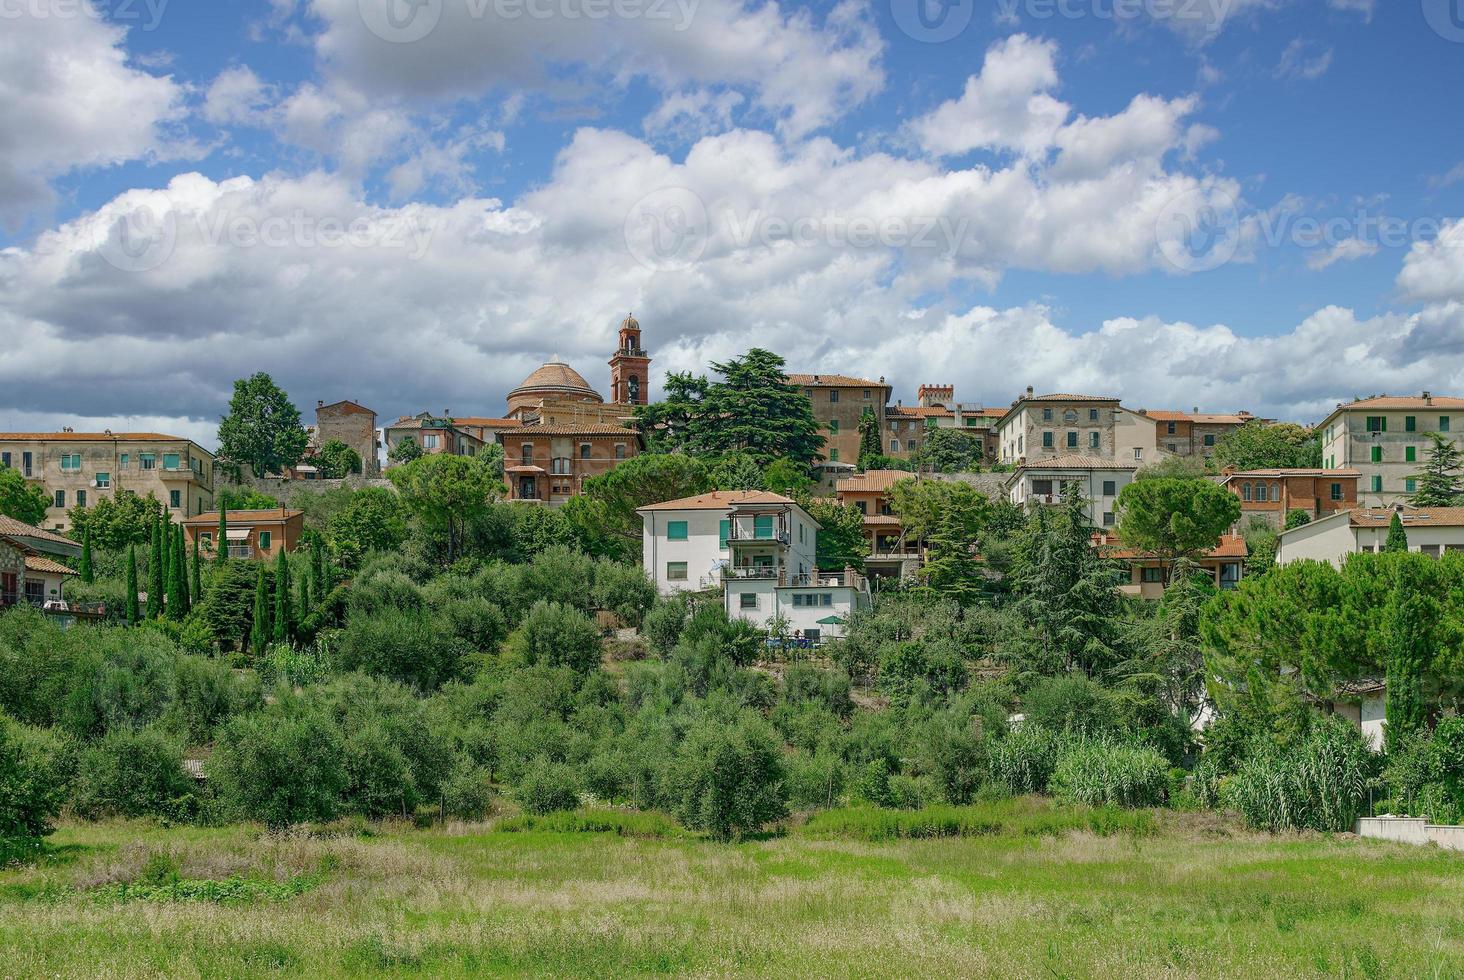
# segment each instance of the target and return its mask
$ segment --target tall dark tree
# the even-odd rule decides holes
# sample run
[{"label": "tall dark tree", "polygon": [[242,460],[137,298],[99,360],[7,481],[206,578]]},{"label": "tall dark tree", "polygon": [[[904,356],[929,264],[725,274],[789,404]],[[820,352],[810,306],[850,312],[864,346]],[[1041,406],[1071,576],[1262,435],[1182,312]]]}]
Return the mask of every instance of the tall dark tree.
[{"label": "tall dark tree", "polygon": [[148,619],[155,619],[162,614],[165,578],[163,564],[163,522],[160,518],[153,525],[150,557],[148,571],[148,583],[146,613]]},{"label": "tall dark tree", "polygon": [[162,548],[161,559],[163,563],[165,605],[164,614],[166,618],[177,621],[182,619],[186,611],[181,589],[180,574],[181,564],[175,526],[168,520],[162,528]]},{"label": "tall dark tree", "polygon": [[642,539],[642,522],[635,510],[647,505],[699,494],[713,489],[706,465],[691,455],[677,452],[642,454],[618,465],[609,472],[586,481],[577,505],[564,508],[578,520],[593,521],[600,533],[608,535],[618,547],[615,552],[628,558],[639,559]]},{"label": "tall dark tree", "polygon": [[927,558],[922,574],[926,584],[935,590],[963,602],[976,598],[981,591],[982,578],[979,564],[972,553],[972,538],[965,533],[958,515],[954,509],[947,509],[934,530],[928,537]]},{"label": "tall dark tree", "polygon": [[1213,456],[1216,465],[1241,470],[1276,468],[1317,468],[1321,466],[1320,434],[1293,423],[1271,423],[1261,420],[1253,420],[1218,438]]},{"label": "tall dark tree", "polygon": [[258,562],[256,584],[250,631],[250,646],[256,656],[262,655],[267,647],[270,639],[270,619],[265,567],[263,562]]},{"label": "tall dark tree", "polygon": [[319,534],[312,538],[311,545],[311,560],[316,600],[320,600],[330,591],[333,586],[327,564],[325,541]]},{"label": "tall dark tree", "polygon": [[202,598],[201,567],[199,537],[196,532],[193,541],[191,559],[191,601],[190,605],[198,603]]},{"label": "tall dark tree", "polygon": [[1409,498],[1412,505],[1420,507],[1445,507],[1457,505],[1464,495],[1464,476],[1460,475],[1464,467],[1464,456],[1453,442],[1436,433],[1429,433],[1430,445],[1424,467],[1416,476],[1416,492]]},{"label": "tall dark tree", "polygon": [[747,490],[765,490],[766,486],[763,468],[748,454],[737,452],[724,457],[712,468],[711,477],[713,484],[717,489],[726,491]]},{"label": "tall dark tree", "polygon": [[919,470],[941,473],[979,472],[985,460],[985,442],[982,435],[955,428],[932,428],[926,430],[922,444],[912,456],[912,461]]},{"label": "tall dark tree", "polygon": [[1406,552],[1410,549],[1406,532],[1399,513],[1395,511],[1391,519],[1388,533],[1383,550],[1387,552]]},{"label": "tall dark tree", "polygon": [[300,461],[308,440],[298,410],[268,374],[261,372],[235,382],[228,414],[221,419],[219,430],[219,454],[235,464],[248,464],[256,476],[279,473]]},{"label": "tall dark tree", "polygon": [[82,582],[90,584],[94,581],[92,546],[92,537],[90,527],[83,532],[83,539],[82,552],[78,568],[79,576]]},{"label": "tall dark tree", "polygon": [[847,567],[862,570],[869,547],[864,535],[863,516],[857,508],[828,498],[814,498],[803,505],[820,526],[816,539],[816,562],[819,569],[837,572]]},{"label": "tall dark tree", "polygon": [[183,528],[181,524],[175,527],[173,558],[177,583],[177,589],[180,600],[181,615],[186,615],[191,609],[193,600],[189,580],[186,539]]},{"label": "tall dark tree", "polygon": [[1393,584],[1383,616],[1386,641],[1385,667],[1386,671],[1385,738],[1389,751],[1405,744],[1410,736],[1424,726],[1427,714],[1423,689],[1424,670],[1431,656],[1432,644],[1428,624],[1438,617],[1437,603],[1419,574],[1420,564],[1405,558],[1393,563]]},{"label": "tall dark tree", "polygon": [[292,591],[290,585],[290,572],[288,560],[282,547],[277,555],[274,579],[275,597],[273,624],[273,638],[276,643],[288,643],[291,637]]},{"label": "tall dark tree", "polygon": [[125,608],[128,625],[136,626],[140,618],[138,602],[138,575],[135,551],[135,545],[128,544],[126,571],[126,593]]},{"label": "tall dark tree", "polygon": [[214,560],[217,564],[222,564],[227,561],[228,555],[227,536],[228,528],[227,505],[221,501],[218,507],[218,521],[217,532],[214,544],[215,551]]},{"label": "tall dark tree", "polygon": [[860,440],[859,456],[857,464],[860,470],[867,469],[873,461],[883,456],[883,447],[878,417],[871,407],[864,407],[858,425]]}]

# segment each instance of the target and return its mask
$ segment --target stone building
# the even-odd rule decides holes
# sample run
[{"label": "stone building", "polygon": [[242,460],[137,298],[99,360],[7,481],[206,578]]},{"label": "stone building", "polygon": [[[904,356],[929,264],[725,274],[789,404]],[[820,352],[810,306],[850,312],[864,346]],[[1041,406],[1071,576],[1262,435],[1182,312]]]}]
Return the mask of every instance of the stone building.
[{"label": "stone building", "polygon": [[1140,411],[1156,423],[1156,448],[1172,455],[1211,457],[1214,453],[1216,444],[1222,437],[1256,418],[1247,411],[1230,414],[1206,414],[1196,408],[1190,413],[1174,411]]},{"label": "stone building", "polygon": [[812,403],[813,414],[826,441],[821,453],[821,459],[828,468],[853,471],[859,458],[860,444],[859,422],[867,408],[873,413],[879,430],[881,445],[887,445],[886,407],[893,389],[881,378],[877,381],[835,374],[789,374],[789,384],[802,388]]},{"label": "stone building", "polygon": [[1155,424],[1151,417],[1122,407],[1118,398],[1078,394],[1061,393],[1036,396],[1030,386],[1025,395],[1014,402],[996,424],[996,439],[999,446],[1000,462],[1010,465],[1075,454],[1141,466],[1157,458]]},{"label": "stone building", "polygon": [[1239,471],[1232,468],[1224,471],[1219,482],[1241,500],[1242,524],[1248,524],[1250,518],[1259,518],[1279,530],[1283,527],[1287,515],[1294,510],[1303,510],[1313,521],[1340,511],[1350,511],[1358,506],[1358,485],[1361,474],[1355,469],[1332,470],[1320,469],[1268,469]]},{"label": "stone building", "polygon": [[413,416],[403,416],[383,430],[383,434],[389,462],[406,439],[411,439],[425,455],[445,454],[475,457],[485,444],[496,440],[482,437],[475,426],[459,426],[458,421],[450,416],[435,416],[426,412]]},{"label": "stone building", "polygon": [[16,468],[25,478],[42,487],[51,500],[44,522],[47,528],[64,533],[70,526],[69,507],[89,507],[105,496],[118,493],[154,494],[173,516],[180,519],[209,509],[214,501],[214,455],[190,439],[157,433],[79,433],[67,429],[48,433],[0,433],[0,465]]},{"label": "stone building", "polygon": [[317,403],[315,425],[308,428],[309,439],[306,456],[314,455],[329,441],[338,440],[357,452],[362,461],[362,475],[369,478],[380,476],[380,463],[379,459],[380,441],[377,430],[375,412],[350,399],[327,404],[320,399]]},{"label": "stone building", "polygon": [[1429,434],[1436,433],[1458,446],[1458,430],[1464,423],[1464,399],[1438,396],[1426,391],[1419,396],[1377,396],[1340,405],[1321,423],[1323,467],[1353,469],[1360,471],[1359,500],[1367,507],[1382,507],[1404,502],[1416,489],[1416,482],[1431,443]]},{"label": "stone building", "polygon": [[78,543],[51,532],[0,515],[0,610],[22,603],[39,607],[64,605],[64,582],[78,574],[58,559],[77,559],[83,550]]}]

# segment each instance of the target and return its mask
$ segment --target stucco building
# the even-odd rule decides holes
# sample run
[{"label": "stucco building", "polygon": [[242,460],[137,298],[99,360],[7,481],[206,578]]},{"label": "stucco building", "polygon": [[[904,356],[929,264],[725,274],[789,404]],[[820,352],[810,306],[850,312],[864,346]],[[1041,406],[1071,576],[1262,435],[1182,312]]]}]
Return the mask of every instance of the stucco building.
[{"label": "stucco building", "polygon": [[1327,561],[1340,567],[1347,555],[1359,552],[1379,552],[1385,547],[1394,514],[1399,516],[1408,540],[1409,550],[1436,557],[1448,552],[1464,551],[1464,508],[1414,508],[1399,504],[1392,507],[1344,511],[1279,534],[1276,558],[1278,565],[1300,560]]},{"label": "stucco building", "polygon": [[834,468],[852,472],[859,459],[860,441],[859,423],[866,409],[872,413],[879,428],[882,444],[887,444],[886,407],[891,396],[891,388],[882,378],[876,381],[836,374],[789,374],[788,379],[791,384],[802,388],[811,401],[814,416],[826,441],[819,458],[826,463],[836,464]]},{"label": "stucco building", "polygon": [[1220,439],[1249,422],[1255,420],[1254,416],[1245,411],[1229,414],[1201,413],[1197,407],[1192,412],[1166,411],[1140,411],[1156,423],[1156,449],[1172,455],[1211,457]]},{"label": "stucco building", "polygon": [[1025,395],[1014,402],[995,425],[1001,463],[1013,465],[1075,454],[1141,466],[1157,458],[1154,419],[1123,407],[1118,398],[1068,393],[1037,395],[1029,387]]},{"label": "stucco building", "polygon": [[69,507],[90,507],[104,496],[121,493],[153,494],[173,516],[180,519],[207,510],[214,503],[214,455],[190,439],[157,433],[89,433],[64,430],[46,433],[0,433],[0,465],[16,468],[26,479],[41,487],[51,500],[44,522],[46,528],[63,532],[70,528]]},{"label": "stucco building", "polygon": [[1318,427],[1321,433],[1323,466],[1330,469],[1354,469],[1360,472],[1359,501],[1366,507],[1382,507],[1404,502],[1415,491],[1417,474],[1423,467],[1431,441],[1428,434],[1435,432],[1458,446],[1457,433],[1464,420],[1464,399],[1436,396],[1426,390],[1418,397],[1377,396],[1339,405]]},{"label": "stucco building", "polygon": [[[272,560],[279,552],[291,553],[299,547],[304,528],[304,511],[281,507],[268,509],[228,511],[226,526],[227,541],[223,543],[230,558]],[[213,556],[220,544],[216,539],[220,515],[215,511],[194,516],[181,522],[189,549],[197,538],[201,554]]]},{"label": "stucco building", "polygon": [[1116,525],[1117,499],[1123,488],[1134,480],[1138,467],[1132,463],[1084,454],[1066,454],[1061,456],[1034,459],[1020,463],[1007,481],[1008,499],[1019,505],[1056,505],[1062,502],[1065,486],[1076,485],[1086,501],[1086,512],[1090,523],[1095,527],[1110,528]]}]

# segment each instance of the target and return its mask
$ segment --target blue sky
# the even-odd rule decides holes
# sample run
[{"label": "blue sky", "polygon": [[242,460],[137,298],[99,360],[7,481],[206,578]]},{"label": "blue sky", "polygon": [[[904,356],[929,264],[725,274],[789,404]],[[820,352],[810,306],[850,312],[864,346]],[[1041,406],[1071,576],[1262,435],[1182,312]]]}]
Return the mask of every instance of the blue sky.
[{"label": "blue sky", "polygon": [[1008,0],[942,6],[930,0],[782,4],[720,0],[359,0],[258,0],[244,3],[114,0],[78,17],[75,0],[18,0],[5,8],[0,80],[20,107],[0,125],[0,329],[15,340],[0,351],[0,428],[153,424],[208,439],[235,377],[266,369],[297,399],[356,397],[386,417],[426,409],[495,414],[508,387],[557,352],[603,389],[615,324],[631,308],[644,323],[657,370],[695,369],[756,344],[784,353],[791,369],[889,377],[905,399],[924,381],[955,383],[960,400],[1004,405],[1024,387],[1103,390],[1136,407],[1240,408],[1312,422],[1337,400],[1380,391],[1464,390],[1464,233],[1464,134],[1452,105],[1464,72],[1464,0]]}]

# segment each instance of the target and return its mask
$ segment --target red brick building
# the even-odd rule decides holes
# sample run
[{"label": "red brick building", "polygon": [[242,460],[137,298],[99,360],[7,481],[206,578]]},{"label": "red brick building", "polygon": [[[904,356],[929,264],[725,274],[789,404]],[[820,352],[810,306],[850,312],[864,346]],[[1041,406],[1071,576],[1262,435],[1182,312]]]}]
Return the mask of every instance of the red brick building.
[{"label": "red brick building", "polygon": [[1304,510],[1313,520],[1357,507],[1360,472],[1352,469],[1264,469],[1248,471],[1226,470],[1221,479],[1222,484],[1240,499],[1244,524],[1252,517],[1261,517],[1279,530],[1284,524],[1286,515],[1293,510]]}]

